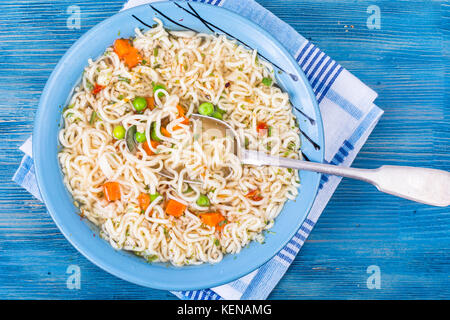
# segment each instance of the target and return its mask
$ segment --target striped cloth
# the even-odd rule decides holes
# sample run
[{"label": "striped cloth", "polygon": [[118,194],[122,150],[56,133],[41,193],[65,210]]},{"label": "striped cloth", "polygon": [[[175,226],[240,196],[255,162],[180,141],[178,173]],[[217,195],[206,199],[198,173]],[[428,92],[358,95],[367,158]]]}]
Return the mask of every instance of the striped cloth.
[{"label": "striped cloth", "polygon": [[[252,0],[199,0],[201,2],[223,7],[233,11],[253,21],[278,39],[295,58],[306,75],[318,100],[323,120],[325,136],[325,162],[337,165],[350,166],[359,151],[381,116],[383,111],[373,104],[377,94],[313,44],[297,33],[294,29]],[[296,234],[283,249],[273,258],[258,269],[247,275],[230,283],[209,289],[190,291],[178,291],[172,293],[181,299],[201,299],[206,300],[215,299],[266,299],[270,293],[285,273],[303,245],[333,193],[341,180],[339,177],[323,175],[320,184],[320,189],[310,212],[302,225]],[[34,167],[32,159],[30,138],[21,148],[25,155],[13,179],[36,197],[41,199],[39,193],[34,174]],[[153,1],[150,0],[131,0],[125,4],[124,9]]]}]

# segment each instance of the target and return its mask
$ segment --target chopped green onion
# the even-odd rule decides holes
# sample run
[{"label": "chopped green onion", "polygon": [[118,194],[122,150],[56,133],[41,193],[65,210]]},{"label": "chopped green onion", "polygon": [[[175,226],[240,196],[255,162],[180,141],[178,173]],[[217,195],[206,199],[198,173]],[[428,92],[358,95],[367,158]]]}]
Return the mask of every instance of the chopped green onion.
[{"label": "chopped green onion", "polygon": [[220,241],[218,239],[214,239],[214,243],[217,247],[218,246],[220,245]]},{"label": "chopped green onion", "polygon": [[225,220],[220,221],[218,224],[219,227],[221,227],[229,222],[225,219]]},{"label": "chopped green onion", "polygon": [[129,83],[132,81],[128,78],[122,77],[123,76],[118,76],[118,80],[121,81],[123,81]]},{"label": "chopped green onion", "polygon": [[294,150],[295,148],[295,144],[292,140],[291,142],[289,142],[288,146],[287,146],[289,150]]},{"label": "chopped green onion", "polygon": [[158,259],[158,256],[156,255],[151,255],[147,257],[147,261],[149,262],[152,262]]},{"label": "chopped green onion", "polygon": [[86,80],[86,86],[90,92],[94,87],[93,84],[88,80]]},{"label": "chopped green onion", "polygon": [[155,57],[158,56],[158,47],[155,47],[153,51],[153,53]]},{"label": "chopped green onion", "polygon": [[271,137],[272,136],[272,132],[273,128],[274,127],[270,126],[268,128],[268,137]]},{"label": "chopped green onion", "polygon": [[96,121],[98,117],[96,112],[94,110],[91,115],[89,123],[93,126]]},{"label": "chopped green onion", "polygon": [[270,86],[272,83],[272,79],[267,77],[266,77],[262,79],[262,83],[266,86]]},{"label": "chopped green onion", "polygon": [[[73,108],[74,106],[74,104],[72,104],[67,106],[62,110],[62,114],[63,113],[69,109]],[[64,116],[69,117],[73,115],[73,113],[71,112],[69,113],[68,113]]]},{"label": "chopped green onion", "polygon": [[67,110],[68,109],[70,109],[74,107],[74,104],[73,104],[66,106],[63,110],[63,112]]}]

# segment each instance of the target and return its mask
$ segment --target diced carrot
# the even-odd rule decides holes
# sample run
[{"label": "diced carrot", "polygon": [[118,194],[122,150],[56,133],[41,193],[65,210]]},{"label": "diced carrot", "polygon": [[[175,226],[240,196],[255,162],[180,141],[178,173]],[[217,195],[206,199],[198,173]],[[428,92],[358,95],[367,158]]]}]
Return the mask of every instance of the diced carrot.
[{"label": "diced carrot", "polygon": [[171,136],[170,132],[164,127],[161,127],[160,130],[163,135],[170,138]]},{"label": "diced carrot", "polygon": [[[180,105],[178,105],[176,106],[179,114],[177,118],[179,118],[183,117],[185,119],[180,123],[183,124],[188,125],[189,123],[189,118],[185,116],[185,112],[182,106]],[[178,125],[176,125],[175,127],[174,125],[174,130],[177,130],[182,128]]]},{"label": "diced carrot", "polygon": [[257,127],[257,131],[260,136],[263,136],[267,134],[268,132],[268,125],[264,122],[258,122]]},{"label": "diced carrot", "polygon": [[248,198],[254,201],[259,201],[263,199],[263,197],[261,195],[259,190],[257,189],[251,191],[245,196]]},{"label": "diced carrot", "polygon": [[133,68],[134,67],[142,61],[142,57],[139,53],[137,49],[133,47],[130,41],[126,39],[117,39],[114,43],[114,50],[119,57],[119,58],[125,62],[129,68]]},{"label": "diced carrot", "polygon": [[210,212],[212,213],[208,213],[200,214],[200,218],[203,223],[209,226],[214,227],[220,232],[227,223],[227,221],[224,216],[220,213],[214,212]]},{"label": "diced carrot", "polygon": [[179,115],[179,117],[184,117],[185,113],[185,112],[181,105],[177,104],[177,107],[176,105]]},{"label": "diced carrot", "polygon": [[151,203],[150,196],[146,193],[140,193],[140,196],[139,194],[138,199],[139,205],[142,210],[146,210],[150,204]]},{"label": "diced carrot", "polygon": [[114,43],[114,52],[122,59],[130,50],[132,46],[131,45],[130,41],[127,39],[116,39]]},{"label": "diced carrot", "polygon": [[179,113],[179,114],[178,118],[183,117],[184,119],[181,123],[186,125],[189,124],[189,117],[188,119],[185,115],[185,112],[181,105],[177,105],[177,109]]},{"label": "diced carrot", "polygon": [[187,125],[189,124],[189,118],[188,118],[185,116],[184,115],[184,120],[180,123]]},{"label": "diced carrot", "polygon": [[167,204],[165,211],[168,214],[176,217],[180,217],[184,212],[187,206],[175,200],[171,199],[170,199]]},{"label": "diced carrot", "polygon": [[155,102],[154,97],[148,97],[146,98],[147,104],[147,106],[151,109],[149,110],[153,110],[155,107]]},{"label": "diced carrot", "polygon": [[[146,140],[142,145],[143,148],[147,154],[148,155],[150,156],[155,154],[150,148]],[[155,148],[159,145],[159,142],[152,140],[151,141],[151,145],[154,149]]]},{"label": "diced carrot", "polygon": [[94,87],[91,92],[92,92],[92,94],[96,95],[98,93],[103,89],[105,88],[105,87],[96,83],[94,86]]},{"label": "diced carrot", "polygon": [[120,199],[121,198],[120,185],[118,182],[106,182],[103,186],[104,194],[105,196],[108,201],[115,201]]},{"label": "diced carrot", "polygon": [[139,64],[142,60],[142,56],[141,56],[136,48],[132,47],[130,50],[130,52],[124,55],[123,59],[126,65],[130,68],[132,68]]}]

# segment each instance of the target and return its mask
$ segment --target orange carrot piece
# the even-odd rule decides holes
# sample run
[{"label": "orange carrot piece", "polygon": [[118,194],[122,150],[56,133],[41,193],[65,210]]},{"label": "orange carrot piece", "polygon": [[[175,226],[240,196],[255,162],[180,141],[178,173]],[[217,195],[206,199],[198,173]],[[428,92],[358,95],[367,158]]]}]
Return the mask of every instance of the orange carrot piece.
[{"label": "orange carrot piece", "polygon": [[150,197],[148,194],[144,193],[140,193],[139,197],[138,195],[138,200],[140,208],[145,211],[147,209],[151,202]]},{"label": "orange carrot piece", "polygon": [[164,127],[161,127],[160,130],[163,135],[170,138],[171,136],[170,132]]},{"label": "orange carrot piece", "polygon": [[120,199],[121,198],[120,185],[118,182],[106,182],[103,186],[104,194],[105,196],[108,201],[115,201]]},{"label": "orange carrot piece", "polygon": [[167,204],[165,211],[168,214],[176,217],[180,217],[184,212],[187,206],[175,200],[171,199],[170,199]]},{"label": "orange carrot piece", "polygon": [[[177,118],[184,118],[184,120],[180,123],[183,124],[188,125],[189,123],[189,118],[185,116],[185,112],[182,106],[180,105],[178,105],[176,106],[179,114]],[[175,127],[174,125],[174,130],[177,130],[182,128],[178,125],[176,125]]]},{"label": "orange carrot piece", "polygon": [[92,92],[92,94],[96,95],[98,93],[103,89],[105,88],[105,87],[96,83],[94,86],[94,87],[91,92]]},{"label": "orange carrot piece", "polygon": [[142,57],[139,53],[137,49],[132,46],[131,42],[127,39],[117,39],[114,43],[114,50],[121,60],[123,60],[128,67],[131,68],[135,67],[137,65],[142,61]]},{"label": "orange carrot piece", "polygon": [[188,118],[184,116],[184,120],[180,123],[187,125],[189,124],[189,118]]},{"label": "orange carrot piece", "polygon": [[185,112],[181,105],[177,104],[177,106],[176,106],[179,113],[179,117],[184,117],[185,113]]},{"label": "orange carrot piece", "polygon": [[260,136],[263,136],[267,134],[268,130],[268,125],[264,122],[258,122],[257,127],[257,131]]},{"label": "orange carrot piece", "polygon": [[188,125],[189,123],[189,118],[188,118],[185,116],[185,112],[181,105],[177,105],[177,109],[179,113],[179,114],[178,118],[182,117],[185,119],[180,123]]},{"label": "orange carrot piece", "polygon": [[[150,148],[147,142],[147,141],[143,143],[142,146],[146,153],[150,156],[155,154]],[[150,142],[152,147],[155,148],[159,145],[159,142],[151,140],[151,142]]]},{"label": "orange carrot piece", "polygon": [[227,222],[224,216],[220,213],[214,212],[210,212],[212,213],[208,213],[200,214],[200,218],[203,223],[209,226],[214,227],[219,231],[221,231],[226,224]]},{"label": "orange carrot piece", "polygon": [[147,106],[151,109],[149,110],[153,110],[155,107],[155,102],[154,97],[148,97],[146,98],[147,104]]},{"label": "orange carrot piece", "polygon": [[139,64],[142,60],[142,56],[141,56],[136,48],[132,47],[128,53],[124,55],[123,59],[126,65],[130,68],[132,68]]},{"label": "orange carrot piece", "polygon": [[254,201],[259,201],[263,199],[263,197],[261,195],[259,190],[257,189],[251,191],[245,196],[248,198]]},{"label": "orange carrot piece", "polygon": [[126,54],[130,52],[130,50],[132,47],[129,40],[127,39],[116,39],[114,43],[114,52],[122,59]]}]

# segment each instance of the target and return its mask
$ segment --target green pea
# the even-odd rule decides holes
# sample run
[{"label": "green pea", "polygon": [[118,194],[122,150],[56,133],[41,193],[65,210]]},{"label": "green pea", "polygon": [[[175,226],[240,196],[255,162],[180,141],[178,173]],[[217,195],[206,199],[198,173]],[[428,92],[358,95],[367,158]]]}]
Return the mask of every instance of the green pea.
[{"label": "green pea", "polygon": [[222,115],[219,111],[215,111],[211,114],[210,115],[210,116],[218,119],[221,120],[223,119]]},{"label": "green pea", "polygon": [[208,197],[204,195],[200,195],[196,202],[198,206],[206,207],[210,205],[210,202]]},{"label": "green pea", "polygon": [[[153,86],[153,92],[154,94],[157,90],[162,89],[166,90],[165,86],[161,84],[157,84]],[[164,93],[160,92],[158,95],[158,97],[163,97],[164,95]]]},{"label": "green pea", "polygon": [[120,140],[124,138],[126,133],[125,128],[121,125],[117,125],[119,126],[114,127],[113,131],[113,135],[116,139]]},{"label": "green pea", "polygon": [[157,192],[154,194],[150,194],[150,201],[153,202],[157,198],[162,195]]},{"label": "green pea", "polygon": [[199,105],[201,106],[198,107],[198,111],[201,115],[205,115],[207,116],[211,115],[214,111],[214,106],[212,103],[208,102],[205,102]]},{"label": "green pea", "polygon": [[147,106],[147,102],[145,98],[141,97],[136,97],[133,101],[132,103],[135,109],[135,110],[139,112],[144,110]]},{"label": "green pea", "polygon": [[146,141],[146,138],[145,133],[136,132],[135,137],[136,141],[140,143],[142,143]]},{"label": "green pea", "polygon": [[150,131],[151,140],[153,140],[159,142],[162,140],[156,135],[156,131],[154,123],[153,123],[151,127],[151,133]]}]

